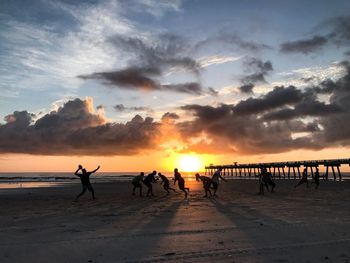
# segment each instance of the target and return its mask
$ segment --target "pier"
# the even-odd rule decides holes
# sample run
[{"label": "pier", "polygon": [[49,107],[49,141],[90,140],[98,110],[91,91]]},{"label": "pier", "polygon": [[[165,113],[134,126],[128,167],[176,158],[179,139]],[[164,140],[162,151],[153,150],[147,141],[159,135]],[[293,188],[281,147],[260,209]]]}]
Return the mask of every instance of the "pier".
[{"label": "pier", "polygon": [[323,166],[325,169],[325,173],[322,175],[323,179],[328,180],[330,171],[332,171],[333,179],[337,181],[337,175],[340,182],[342,179],[342,175],[340,169],[341,165],[350,165],[350,158],[346,159],[339,159],[317,160],[292,161],[282,162],[257,163],[239,164],[236,162],[232,164],[224,165],[210,165],[205,167],[205,175],[212,175],[218,168],[222,168],[222,175],[228,177],[232,176],[239,177],[256,177],[260,172],[261,168],[266,168],[275,178],[286,179],[294,179],[301,178],[301,168],[305,169],[313,178],[314,172],[319,166]]}]

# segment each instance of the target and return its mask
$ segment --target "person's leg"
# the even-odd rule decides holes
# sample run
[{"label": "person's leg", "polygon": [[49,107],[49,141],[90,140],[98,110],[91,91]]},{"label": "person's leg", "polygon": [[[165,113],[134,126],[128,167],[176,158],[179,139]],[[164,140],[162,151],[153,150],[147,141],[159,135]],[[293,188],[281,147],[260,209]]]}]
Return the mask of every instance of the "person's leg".
[{"label": "person's leg", "polygon": [[169,186],[168,186],[164,184],[163,188],[166,190],[167,194],[169,194],[170,193],[168,189],[169,189]]},{"label": "person's leg", "polygon": [[95,199],[95,196],[93,187],[90,185],[89,184],[88,189],[92,194],[92,198]]},{"label": "person's leg", "polygon": [[218,184],[217,183],[213,183],[212,182],[214,191],[213,196],[216,196],[216,192],[218,188]]},{"label": "person's leg", "polygon": [[212,195],[209,185],[206,190],[209,192],[209,197],[213,196]]},{"label": "person's leg", "polygon": [[133,183],[133,188],[132,195],[135,195],[135,191],[137,187],[136,184]]},{"label": "person's leg", "polygon": [[293,187],[295,188],[302,184],[304,182],[300,181]]},{"label": "person's leg", "polygon": [[167,194],[171,193],[169,192],[170,186],[168,182],[167,182],[165,183],[164,184],[164,188],[167,192]]},{"label": "person's leg", "polygon": [[272,181],[271,180],[271,184],[270,182],[272,188],[271,189],[271,193],[274,192],[274,187],[275,189],[276,183]]},{"label": "person's leg", "polygon": [[140,188],[139,193],[140,191],[140,196],[142,196],[142,185],[140,185],[139,188]]},{"label": "person's leg", "polygon": [[262,195],[264,194],[264,184],[262,183],[260,183],[259,190],[259,194],[263,194]]},{"label": "person's leg", "polygon": [[81,193],[77,195],[75,200],[78,200],[79,196],[80,197],[86,192],[87,188],[86,186],[83,186],[82,192]]}]

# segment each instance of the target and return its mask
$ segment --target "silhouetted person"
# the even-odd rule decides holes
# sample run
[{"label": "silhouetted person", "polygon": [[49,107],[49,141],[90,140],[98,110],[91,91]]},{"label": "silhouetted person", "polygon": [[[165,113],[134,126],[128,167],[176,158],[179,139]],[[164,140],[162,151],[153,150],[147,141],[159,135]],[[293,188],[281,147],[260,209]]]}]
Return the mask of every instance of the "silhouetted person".
[{"label": "silhouetted person", "polygon": [[196,181],[201,181],[203,183],[203,187],[205,190],[205,197],[208,197],[208,193],[209,193],[209,197],[211,197],[212,196],[210,188],[212,182],[211,178],[210,178],[206,176],[201,176],[197,173],[196,175],[195,173],[196,179]]},{"label": "silhouetted person", "polygon": [[153,173],[148,174],[144,180],[143,181],[143,182],[147,187],[148,188],[146,196],[148,197],[150,193],[152,197],[153,196],[154,196],[152,187],[152,183],[156,183],[155,175],[157,174],[156,171],[151,172]]},{"label": "silhouetted person", "polygon": [[169,190],[171,190],[175,192],[175,189],[170,187],[170,183],[167,177],[159,172],[158,175],[161,179],[162,180],[161,184],[163,184],[163,188],[165,189],[168,194],[169,194]]},{"label": "silhouetted person", "polygon": [[134,185],[132,195],[135,195],[135,192],[136,188],[139,188],[139,193],[141,197],[142,195],[142,182],[144,178],[144,172],[141,172],[140,175],[134,177],[132,181],[133,187]]},{"label": "silhouetted person", "polygon": [[185,181],[182,177],[180,173],[179,173],[177,168],[175,168],[174,171],[174,186],[176,183],[176,181],[178,181],[178,185],[180,190],[181,190],[185,193],[185,197],[186,199],[189,191],[189,188],[186,188],[185,185]]},{"label": "silhouetted person", "polygon": [[306,167],[303,171],[301,180],[298,182],[298,184],[294,186],[294,188],[298,187],[300,185],[306,183],[307,187],[308,188],[309,188],[309,184],[307,176],[307,171]]},{"label": "silhouetted person", "polygon": [[268,181],[267,176],[268,178],[267,170],[266,168],[262,168],[261,171],[262,172],[258,175],[259,179],[259,194],[264,194],[264,188],[265,186],[268,192],[269,190],[267,182]]},{"label": "silhouetted person", "polygon": [[318,189],[320,183],[320,179],[319,170],[317,167],[316,170],[314,174],[314,179],[312,183],[313,184],[315,184],[315,189]]},{"label": "silhouetted person", "polygon": [[[266,176],[264,178],[266,182],[266,184],[271,186],[271,193],[274,192],[274,188],[276,187],[276,183],[274,182],[272,174],[266,170],[265,169]],[[267,188],[268,190],[268,187]]]},{"label": "silhouetted person", "polygon": [[220,168],[216,170],[211,179],[212,181],[212,183],[214,191],[213,196],[216,196],[216,192],[218,189],[220,179],[221,179],[226,182],[228,181],[223,177],[221,175],[222,168],[220,166]]},{"label": "silhouetted person", "polygon": [[[92,186],[90,182],[90,175],[96,172],[100,167],[99,165],[95,170],[88,172],[80,165],[79,164],[78,168],[75,173],[76,176],[80,177],[82,186],[82,192],[77,196],[75,200],[77,201],[80,196],[82,196],[88,189],[92,194],[92,198],[95,199],[94,191]],[[78,174],[79,170],[81,170],[82,173]]]}]

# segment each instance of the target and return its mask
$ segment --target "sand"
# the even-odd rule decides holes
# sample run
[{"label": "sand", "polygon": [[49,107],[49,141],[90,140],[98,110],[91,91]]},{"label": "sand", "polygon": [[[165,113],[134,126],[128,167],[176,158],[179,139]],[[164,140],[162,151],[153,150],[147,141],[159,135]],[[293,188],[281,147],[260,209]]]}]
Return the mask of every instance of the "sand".
[{"label": "sand", "polygon": [[186,200],[181,192],[167,194],[157,185],[155,189],[156,197],[151,198],[131,196],[131,183],[119,182],[94,184],[97,200],[92,201],[89,192],[76,203],[72,202],[75,196],[81,189],[78,184],[49,188],[0,190],[0,262],[172,262],[350,262],[350,182],[321,182],[320,190],[308,189],[303,185],[293,191],[294,181],[281,180],[277,182],[276,193],[268,193],[263,196],[258,195],[257,181],[245,180],[232,180],[227,183],[221,182],[217,198],[204,198],[200,183],[192,182],[188,184],[191,189],[190,197]]}]

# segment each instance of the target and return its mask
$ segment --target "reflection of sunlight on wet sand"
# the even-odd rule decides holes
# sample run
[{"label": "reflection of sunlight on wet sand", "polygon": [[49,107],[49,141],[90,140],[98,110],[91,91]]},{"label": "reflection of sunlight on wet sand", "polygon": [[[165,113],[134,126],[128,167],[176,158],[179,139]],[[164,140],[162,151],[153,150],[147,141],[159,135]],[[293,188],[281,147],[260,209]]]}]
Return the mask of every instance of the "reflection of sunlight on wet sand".
[{"label": "reflection of sunlight on wet sand", "polygon": [[28,188],[36,188],[49,187],[53,187],[57,186],[62,185],[62,183],[44,182],[6,182],[1,182],[0,185],[0,189],[9,189]]}]

